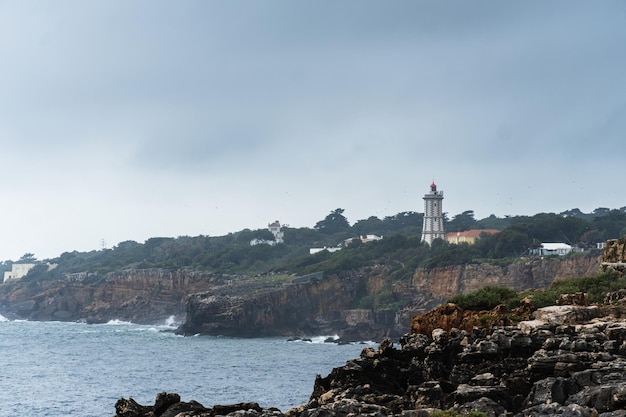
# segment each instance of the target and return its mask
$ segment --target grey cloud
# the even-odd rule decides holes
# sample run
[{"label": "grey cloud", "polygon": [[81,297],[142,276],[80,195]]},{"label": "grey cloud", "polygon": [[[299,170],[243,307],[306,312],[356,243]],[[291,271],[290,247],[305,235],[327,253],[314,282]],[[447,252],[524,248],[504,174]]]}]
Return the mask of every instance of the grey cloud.
[{"label": "grey cloud", "polygon": [[[180,188],[179,193],[192,195],[205,183],[212,199],[220,195],[220,228],[254,227],[254,219],[236,200],[246,193],[264,204],[257,212],[272,213],[289,206],[294,217],[319,219],[338,206],[367,215],[384,210],[421,210],[421,194],[434,177],[448,193],[446,204],[451,213],[472,209],[485,215],[549,209],[590,196],[591,178],[620,156],[624,127],[626,7],[621,1],[527,1],[509,2],[405,1],[227,2],[187,1],[79,2],[60,0],[53,3],[0,2],[0,137],[0,150],[23,176],[19,183],[31,185],[33,197],[45,193],[37,184],[53,185],[58,199],[84,198],[79,191],[98,184],[92,195],[123,195],[119,210],[142,222],[145,198],[157,199],[163,180]],[[545,179],[566,172],[577,179],[576,187],[551,190]],[[265,198],[264,186],[268,183],[296,198]],[[28,223],[15,212],[5,215],[16,223]],[[316,200],[315,213],[298,202]],[[46,207],[46,201],[28,201],[31,207]],[[596,200],[599,206],[624,206],[618,203]],[[173,214],[179,209],[174,201],[166,203]],[[585,173],[571,170],[585,161]],[[179,227],[173,216],[168,231]],[[611,196],[608,192],[594,192],[593,196]]]}]

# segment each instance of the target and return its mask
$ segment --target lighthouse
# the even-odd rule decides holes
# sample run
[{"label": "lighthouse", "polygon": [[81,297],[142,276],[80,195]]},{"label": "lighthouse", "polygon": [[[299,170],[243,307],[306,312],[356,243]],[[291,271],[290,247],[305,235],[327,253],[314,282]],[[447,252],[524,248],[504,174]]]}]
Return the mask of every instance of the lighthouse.
[{"label": "lighthouse", "polygon": [[443,223],[443,214],[442,209],[443,191],[437,191],[437,185],[433,182],[430,187],[431,188],[430,192],[424,195],[424,209],[423,228],[421,241],[426,242],[430,245],[434,239],[438,238],[445,239],[445,233]]}]

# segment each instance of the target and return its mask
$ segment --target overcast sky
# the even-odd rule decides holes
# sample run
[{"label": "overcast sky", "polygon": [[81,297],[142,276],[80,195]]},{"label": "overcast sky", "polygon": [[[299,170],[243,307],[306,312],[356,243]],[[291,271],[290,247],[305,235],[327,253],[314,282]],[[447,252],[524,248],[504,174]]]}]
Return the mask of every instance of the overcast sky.
[{"label": "overcast sky", "polygon": [[491,215],[530,215],[578,208],[587,213],[599,207],[618,208],[626,205],[626,1],[362,1],[147,1],[46,1],[0,0],[0,154],[2,158],[0,236],[0,260],[16,260],[28,251],[40,259],[55,257],[64,252],[95,250],[129,240],[144,242],[147,238],[226,234],[246,228],[259,230],[275,219],[294,227],[310,227],[338,207],[351,223],[372,216],[384,217],[405,211],[423,212],[423,197],[433,179],[444,193],[444,210],[450,216],[473,209],[477,220]]}]

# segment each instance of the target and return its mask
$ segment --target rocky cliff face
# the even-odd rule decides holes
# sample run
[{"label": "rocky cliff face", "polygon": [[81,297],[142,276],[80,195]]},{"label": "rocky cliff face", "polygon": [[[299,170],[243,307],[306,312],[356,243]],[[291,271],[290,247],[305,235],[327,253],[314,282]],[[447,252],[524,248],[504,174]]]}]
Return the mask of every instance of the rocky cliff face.
[{"label": "rocky cliff face", "polygon": [[395,283],[390,289],[397,299],[410,300],[410,307],[400,311],[354,310],[358,300],[388,285],[390,266],[379,265],[331,276],[321,274],[277,282],[237,276],[213,275],[190,271],[140,270],[126,271],[100,276],[92,274],[76,274],[57,281],[17,282],[0,285],[0,313],[10,317],[37,320],[85,320],[89,322],[101,322],[113,319],[127,320],[139,323],[156,323],[173,315],[187,318],[179,332],[186,334],[213,334],[247,336],[337,334],[348,340],[381,339],[385,337],[398,337],[408,331],[412,317],[459,293],[474,291],[487,285],[507,286],[518,290],[546,287],[555,279],[597,274],[600,264],[600,258],[580,256],[563,259],[548,258],[522,261],[503,267],[485,264],[457,266],[416,271],[412,281]]},{"label": "rocky cliff face", "polygon": [[223,277],[188,271],[168,271],[156,269],[124,271],[110,274],[103,277],[92,274],[76,274],[68,276],[64,280],[29,282],[20,281],[6,283],[0,286],[0,296],[1,312],[9,317],[24,318],[34,320],[85,320],[91,322],[100,322],[116,319],[132,321],[138,323],[154,323],[173,315],[183,316],[185,307],[184,298],[190,292],[202,291],[220,284]]},{"label": "rocky cliff face", "polygon": [[409,285],[398,283],[392,290],[398,299],[412,300],[410,307],[402,311],[379,312],[351,310],[358,298],[375,292],[384,286],[389,272],[388,267],[380,265],[336,276],[321,277],[302,283],[294,282],[266,293],[248,293],[235,296],[229,293],[219,294],[211,291],[190,296],[187,305],[187,320],[180,330],[181,334],[215,334],[245,336],[332,334],[337,332],[343,339],[354,340],[372,339],[379,340],[386,336],[397,337],[406,332],[412,316],[456,294],[469,292],[488,286],[505,286],[519,290],[547,287],[553,280],[597,274],[600,268],[600,257],[580,256],[565,259],[553,258],[526,260],[502,267],[487,264],[458,266],[416,271],[412,281]]},{"label": "rocky cliff face", "polygon": [[353,306],[362,290],[375,285],[387,273],[386,268],[378,266],[327,277],[319,276],[304,282],[291,282],[270,290],[235,295],[228,293],[219,294],[214,291],[193,294],[187,298],[186,321],[178,331],[183,334],[206,334],[257,337],[283,335],[296,336],[340,333],[344,337],[366,334],[383,337],[390,332],[395,316],[387,317],[376,314],[369,310],[354,310]]},{"label": "rocky cliff face", "polygon": [[417,291],[429,293],[435,298],[441,301],[450,298],[456,294],[473,292],[486,286],[499,286],[511,288],[518,291],[535,288],[546,288],[555,280],[585,276],[594,276],[600,271],[601,258],[594,256],[574,256],[563,259],[557,258],[535,258],[519,261],[506,266],[500,266],[488,264],[463,265],[435,268],[429,271],[420,269],[415,272],[413,279],[413,288]]}]

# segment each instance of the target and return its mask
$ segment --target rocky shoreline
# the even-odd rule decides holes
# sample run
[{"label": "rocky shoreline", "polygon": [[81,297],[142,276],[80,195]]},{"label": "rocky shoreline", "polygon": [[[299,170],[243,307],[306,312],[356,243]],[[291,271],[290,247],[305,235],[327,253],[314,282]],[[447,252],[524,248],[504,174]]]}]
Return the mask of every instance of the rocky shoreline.
[{"label": "rocky shoreline", "polygon": [[418,267],[409,281],[397,282],[390,286],[391,298],[402,301],[403,308],[374,306],[363,300],[376,298],[376,294],[386,287],[396,264],[377,264],[333,274],[315,273],[298,277],[270,273],[264,276],[254,277],[188,270],[132,269],[101,274],[88,271],[63,275],[57,279],[31,279],[11,280],[0,285],[0,314],[7,318],[37,321],[79,321],[89,323],[105,323],[111,320],[128,321],[139,324],[160,324],[173,316],[185,319],[177,333],[245,337],[308,337],[323,334],[336,334],[346,341],[371,340],[381,341],[386,337],[396,340],[408,331],[411,318],[432,308],[456,294],[469,293],[485,286],[502,286],[519,291],[532,288],[544,288],[555,280],[596,274],[600,265],[600,258],[594,254],[562,258],[521,258],[510,265],[499,266],[486,263],[437,267],[427,270]]},{"label": "rocky shoreline", "polygon": [[[413,321],[412,331],[402,336],[397,344],[386,338],[377,349],[366,347],[360,356],[335,369],[326,377],[317,376],[309,402],[284,411],[273,408],[264,409],[254,402],[208,408],[194,401],[182,402],[177,394],[160,393],[153,406],[141,406],[131,399],[120,399],[115,406],[117,417],[205,417],[218,415],[248,417],[386,416],[427,417],[448,410],[464,415],[483,416],[546,416],[550,415],[614,417],[626,415],[626,309],[623,300],[613,301],[608,306],[555,306],[536,310],[529,319],[513,325],[495,325],[490,328],[473,327],[471,331],[442,326],[424,334],[423,327],[428,318]],[[442,305],[439,323],[453,323],[452,316],[458,315],[458,309]]]}]

